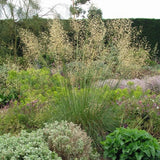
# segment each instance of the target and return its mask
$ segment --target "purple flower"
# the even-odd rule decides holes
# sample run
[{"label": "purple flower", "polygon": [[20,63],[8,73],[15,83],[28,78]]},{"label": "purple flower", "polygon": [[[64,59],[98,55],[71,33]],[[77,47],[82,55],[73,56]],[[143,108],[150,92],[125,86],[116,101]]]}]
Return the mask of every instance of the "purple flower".
[{"label": "purple flower", "polygon": [[39,100],[36,100],[32,101],[32,103],[37,103],[38,101]]},{"label": "purple flower", "polygon": [[147,104],[147,107],[151,106],[149,105],[151,104]]},{"label": "purple flower", "polygon": [[128,126],[125,122],[123,125],[124,128],[127,128]]}]

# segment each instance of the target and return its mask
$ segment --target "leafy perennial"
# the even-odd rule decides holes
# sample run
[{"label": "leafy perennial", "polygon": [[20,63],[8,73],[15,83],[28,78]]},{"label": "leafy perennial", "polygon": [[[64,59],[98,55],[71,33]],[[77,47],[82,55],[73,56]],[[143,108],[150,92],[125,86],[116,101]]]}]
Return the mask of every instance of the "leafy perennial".
[{"label": "leafy perennial", "polygon": [[160,160],[160,146],[158,143],[158,141],[145,131],[144,130],[132,129],[126,128],[128,129],[122,128],[118,128],[112,133],[107,136],[105,141],[101,142],[101,143],[104,147],[104,156],[110,158],[112,158],[112,160],[151,160]]}]

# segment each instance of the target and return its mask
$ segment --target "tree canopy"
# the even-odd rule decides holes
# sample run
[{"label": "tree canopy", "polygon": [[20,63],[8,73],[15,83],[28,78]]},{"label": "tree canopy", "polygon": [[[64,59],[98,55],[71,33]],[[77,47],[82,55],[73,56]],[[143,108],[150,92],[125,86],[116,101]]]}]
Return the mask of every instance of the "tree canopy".
[{"label": "tree canopy", "polygon": [[90,2],[90,0],[72,0],[72,5],[70,7],[70,11],[73,16],[73,18],[79,17],[81,14],[85,14],[85,12],[81,7],[81,5],[83,5],[87,3],[88,2]]}]

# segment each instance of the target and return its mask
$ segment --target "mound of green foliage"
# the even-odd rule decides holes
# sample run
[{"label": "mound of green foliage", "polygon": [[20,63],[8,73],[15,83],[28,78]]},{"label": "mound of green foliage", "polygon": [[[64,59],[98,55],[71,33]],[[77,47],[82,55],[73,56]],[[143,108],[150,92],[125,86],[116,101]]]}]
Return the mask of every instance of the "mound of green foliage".
[{"label": "mound of green foliage", "polygon": [[132,129],[126,128],[128,129],[122,128],[118,128],[112,133],[107,136],[105,141],[101,142],[101,143],[104,147],[104,156],[110,158],[112,158],[112,160],[151,160],[160,160],[160,146],[158,142],[158,141],[145,131],[144,130]]},{"label": "mound of green foliage", "polygon": [[[63,88],[60,81],[63,81],[63,77],[61,75],[57,74],[52,75],[50,70],[46,68],[41,69],[29,69],[25,71],[20,71],[10,70],[7,75],[3,92],[0,89],[0,95],[4,95],[0,100],[2,105],[4,105],[8,112],[0,116],[0,134],[18,132],[22,129],[30,129],[30,130],[41,127],[44,122],[48,121],[52,117],[52,113],[55,111],[54,106],[59,99],[63,93]],[[5,101],[7,101],[9,105],[5,105]]]},{"label": "mound of green foliage", "polygon": [[[38,99],[42,102],[46,102],[49,98],[50,99],[57,96],[56,95],[61,93],[60,90],[61,82],[64,78],[59,74],[55,74],[53,75],[49,68],[43,68],[41,69],[31,69],[19,71],[14,70],[10,70],[6,73],[2,75],[3,81],[2,85],[0,85],[1,90],[0,91],[0,105],[6,104],[6,102],[10,103],[10,100],[19,100],[21,103],[26,104]],[[5,72],[4,68],[3,67],[3,72]],[[2,70],[1,70],[0,71],[1,74]]]},{"label": "mound of green foliage", "polygon": [[55,94],[55,91],[60,91],[58,90],[61,85],[61,81],[63,80],[63,77],[58,74],[54,74],[54,76],[48,68],[43,68],[41,69],[29,69],[26,71],[23,70],[18,72],[19,71],[16,71],[12,70],[8,72],[7,83],[8,87],[10,90],[14,89],[18,91],[19,91],[19,95],[21,96],[20,100],[24,102],[26,104],[36,99],[41,100],[39,101],[44,102],[47,101],[50,97],[50,99],[54,97],[57,92]]}]

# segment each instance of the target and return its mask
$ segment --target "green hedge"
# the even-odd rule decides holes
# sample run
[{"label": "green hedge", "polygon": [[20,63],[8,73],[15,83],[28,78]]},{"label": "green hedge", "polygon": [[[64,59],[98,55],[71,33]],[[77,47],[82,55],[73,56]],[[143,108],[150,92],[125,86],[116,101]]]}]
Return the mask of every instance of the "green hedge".
[{"label": "green hedge", "polygon": [[157,56],[156,54],[157,58],[160,58],[160,30],[159,32],[160,26],[160,19],[132,19],[133,23],[133,26],[137,26],[137,27],[141,26],[143,27],[142,36],[146,36],[146,37],[150,44],[152,49],[154,49],[154,48],[156,44],[157,43],[158,43],[157,50],[158,48]]}]

